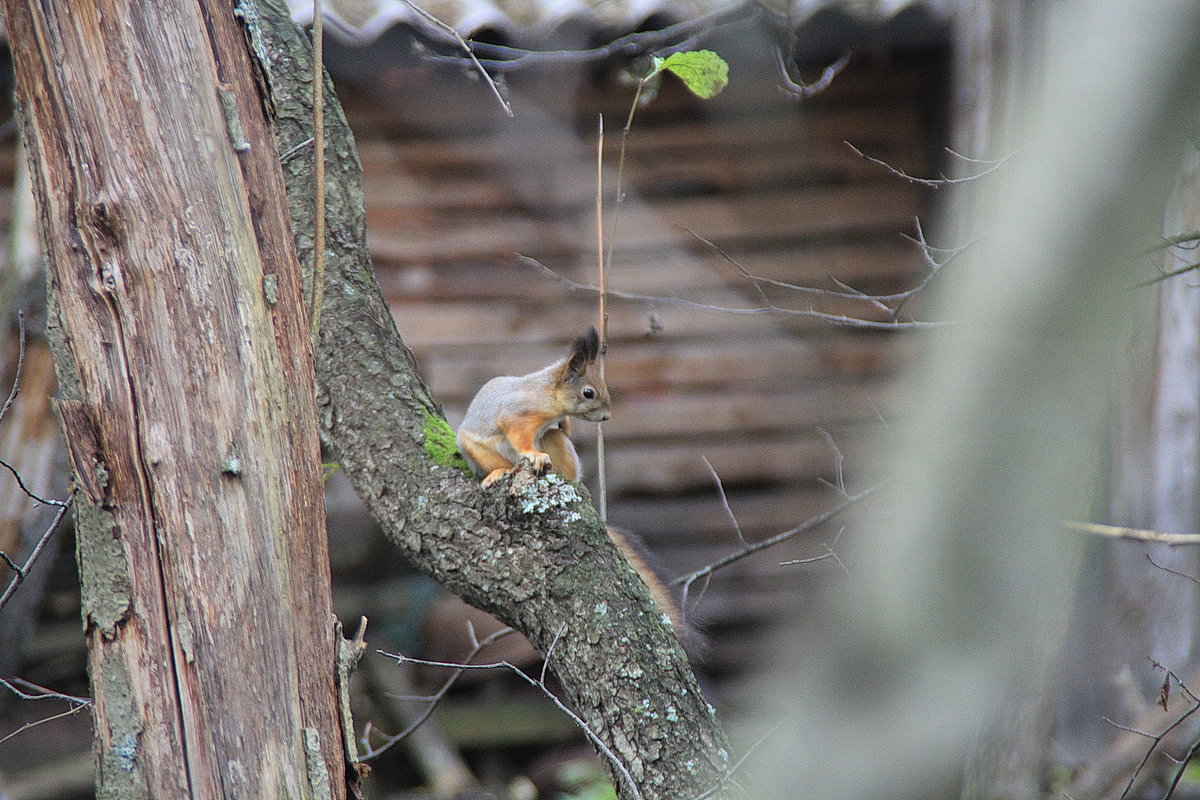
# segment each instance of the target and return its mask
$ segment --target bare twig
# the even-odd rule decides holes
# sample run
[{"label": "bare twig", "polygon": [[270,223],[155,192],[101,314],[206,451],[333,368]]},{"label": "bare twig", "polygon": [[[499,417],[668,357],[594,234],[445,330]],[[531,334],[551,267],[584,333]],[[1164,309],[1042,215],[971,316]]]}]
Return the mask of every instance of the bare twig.
[{"label": "bare twig", "polygon": [[891,307],[887,306],[883,299],[879,297],[867,294],[861,290],[856,289],[835,277],[831,276],[831,280],[838,286],[841,291],[838,296],[864,301],[878,310],[887,314],[894,319],[896,314]]},{"label": "bare twig", "polygon": [[[605,380],[606,370],[607,331],[608,320],[607,301],[608,296],[607,279],[611,250],[606,252],[605,241],[603,182],[604,120],[602,113],[599,117],[597,149],[596,206],[595,211],[596,223],[598,286],[598,317],[600,345],[597,362],[601,381]],[[597,465],[597,505],[601,520],[607,523],[607,485],[605,440],[602,423],[596,424]],[[622,142],[622,157],[624,146],[624,136]],[[620,173],[618,173],[618,187],[620,183]]]},{"label": "bare twig", "polygon": [[1190,700],[1194,702],[1200,702],[1200,697],[1195,694],[1179,676],[1178,674],[1153,658],[1148,656],[1147,659],[1156,670],[1163,672],[1168,680],[1173,680],[1182,692],[1187,695]]},{"label": "bare twig", "polygon": [[281,153],[280,159],[281,163],[288,161],[303,149],[313,144],[314,142],[314,137],[310,137],[298,143],[282,154]]},{"label": "bare twig", "polygon": [[802,566],[833,559],[841,565],[840,559],[837,559],[833,552],[826,547],[826,552],[821,555],[798,559],[794,559],[780,562],[780,566]]},{"label": "bare twig", "polygon": [[3,551],[0,551],[0,560],[3,560],[22,580],[26,574],[20,566],[16,564],[8,554]]},{"label": "bare twig", "polygon": [[75,714],[87,707],[92,703],[89,699],[84,705],[76,705],[60,713],[25,724],[8,734],[0,738],[0,745],[28,730],[43,724]]},{"label": "bare twig", "polygon": [[313,0],[313,59],[311,96],[313,105],[314,179],[313,253],[309,317],[311,337],[315,343],[319,334],[324,282],[325,260],[325,183],[324,110],[323,25],[322,0]]},{"label": "bare twig", "polygon": [[[712,250],[734,268],[740,276],[750,282],[764,306],[784,313],[788,311],[771,302],[761,287],[765,285],[803,294],[810,294],[839,299],[863,301],[886,314],[893,322],[897,321],[904,303],[924,290],[943,267],[947,265],[968,248],[970,244],[954,249],[935,248],[926,241],[919,218],[913,220],[917,236],[901,235],[919,247],[928,270],[925,276],[918,284],[903,292],[881,295],[872,295],[856,289],[835,278],[831,278],[840,290],[806,286],[752,274],[720,246],[686,226],[680,227]],[[940,262],[933,255],[935,251],[946,254]]]},{"label": "bare twig", "polygon": [[[20,310],[18,314],[18,360],[16,365],[14,379],[8,396],[0,411],[0,421],[9,410],[19,392],[21,375],[23,370],[25,355],[26,335],[24,323],[24,311]],[[6,460],[0,458],[0,464],[12,474],[18,486],[25,495],[41,505],[62,507],[66,505],[65,501],[52,500],[41,497],[28,488],[18,470]],[[17,570],[19,578],[23,579],[22,570]],[[9,561],[6,555],[5,560]]]},{"label": "bare twig", "polygon": [[1187,766],[1200,749],[1200,739],[1193,743],[1184,757],[1179,760],[1179,765],[1171,783],[1167,789],[1163,796],[1163,800],[1170,800],[1179,784],[1183,776]]},{"label": "bare twig", "polygon": [[[31,722],[25,724],[8,734],[0,738],[0,745],[22,733],[39,725],[72,715],[77,713],[87,706],[73,706],[65,711],[48,717]],[[91,701],[87,701],[89,706]]]},{"label": "bare twig", "polygon": [[1117,729],[1151,739],[1155,739],[1156,735],[1137,728],[1120,724],[1105,716],[1100,717],[1107,724]]},{"label": "bare twig", "polygon": [[844,141],[845,145],[856,155],[863,160],[881,167],[896,176],[910,183],[936,189],[943,186],[967,183],[980,179],[996,171],[1016,155],[1014,153],[994,161],[983,161],[976,159],[967,159],[949,148],[945,148],[946,152],[959,158],[977,164],[987,164],[987,168],[973,174],[958,178],[941,177],[934,179],[916,177],[880,159],[867,155],[848,141]]},{"label": "bare twig", "polygon": [[23,582],[33,564],[35,563],[61,522],[74,499],[73,491],[64,502],[54,501],[59,507],[58,512],[31,552],[23,566],[18,568],[6,554],[4,560],[17,572],[4,592],[0,597],[0,610],[2,610],[14,593],[19,585]]},{"label": "bare twig", "polygon": [[719,782],[693,800],[705,800],[724,789],[732,780],[734,775],[745,763],[754,752],[760,748],[765,741],[776,733],[785,724],[792,720],[789,718],[784,718],[778,722],[758,739],[746,751],[727,771]]},{"label": "bare twig", "polygon": [[1193,576],[1158,563],[1154,560],[1150,553],[1146,553],[1145,557],[1155,567],[1163,571],[1183,578],[1200,585],[1200,580]]},{"label": "bare twig", "polygon": [[18,486],[26,496],[38,503],[47,506],[63,507],[70,501],[63,501],[44,498],[38,495],[28,488],[18,470],[7,461],[0,458],[0,465],[9,471],[14,478]]},{"label": "bare twig", "polygon": [[[640,790],[628,769],[620,759],[600,738],[583,719],[559,700],[543,681],[532,677],[515,665],[507,661],[496,662],[487,664],[460,664],[412,658],[401,654],[379,651],[384,655],[394,659],[399,663],[408,663],[459,670],[484,670],[507,669],[532,686],[536,688],[560,710],[567,715],[609,762],[630,790],[632,796],[641,800],[642,796]],[[559,640],[557,635],[554,642],[548,652],[552,652],[553,646]],[[543,665],[543,677],[546,670]]]},{"label": "bare twig", "polygon": [[[6,688],[21,699],[26,700],[38,700],[55,699],[64,700],[77,705],[86,705],[91,702],[90,698],[64,694],[20,678],[13,678],[10,680],[0,679],[0,686]],[[17,686],[23,687],[24,691]]]},{"label": "bare twig", "polygon": [[1200,263],[1195,263],[1163,273],[1153,278],[1134,284],[1132,288],[1135,289],[1147,287],[1166,280],[1170,278],[1175,277],[1200,269]]},{"label": "bare twig", "polygon": [[818,94],[826,89],[837,75],[848,65],[851,59],[851,54],[848,50],[838,59],[824,69],[820,77],[814,82],[806,84],[799,80],[792,77],[792,62],[784,53],[782,48],[775,48],[777,64],[783,84],[781,88],[785,94],[801,98],[809,98]]},{"label": "bare twig", "polygon": [[1074,521],[1061,521],[1061,526],[1070,531],[1097,535],[1113,538],[1155,542],[1175,546],[1200,544],[1200,534],[1182,533],[1167,533],[1150,530],[1116,526],[1098,523]]},{"label": "bare twig", "polygon": [[19,678],[14,678],[10,680],[0,679],[0,685],[7,689],[21,699],[30,701],[45,700],[62,700],[71,704],[71,708],[61,713],[25,724],[6,735],[0,738],[0,745],[25,731],[37,726],[75,713],[89,706],[92,701],[88,698],[69,695],[57,692],[47,688]]},{"label": "bare twig", "polygon": [[[919,321],[878,321],[861,319],[842,314],[834,314],[808,309],[788,309],[772,305],[748,308],[728,307],[703,303],[675,296],[646,295],[609,289],[608,298],[651,303],[675,305],[692,309],[725,314],[748,316],[774,315],[817,319],[839,326],[885,330],[925,329],[945,327],[954,323]],[[537,260],[518,253],[517,258],[524,263],[539,268],[556,279],[569,289],[594,293],[600,290],[596,286],[574,281],[556,272]]]},{"label": "bare twig", "polygon": [[[472,648],[461,665],[455,665],[455,670],[434,694],[426,697],[406,697],[394,699],[421,701],[427,702],[427,706],[411,724],[399,733],[385,737],[383,743],[377,747],[373,746],[370,741],[371,728],[369,722],[361,741],[365,751],[359,760],[366,761],[376,757],[407,737],[428,720],[437,706],[482,650],[502,637],[515,632],[513,628],[509,627],[498,630],[481,640],[477,640],[473,626],[468,621],[468,630],[472,644]],[[414,661],[405,657],[387,653],[382,654],[400,660]]]},{"label": "bare twig", "polygon": [[[927,241],[919,218],[914,218],[914,225],[917,234],[915,238],[902,233],[901,236],[917,245],[928,268],[928,272],[923,280],[905,292],[890,296],[884,296],[879,299],[885,300],[898,300],[894,313],[898,314],[904,303],[926,289],[930,282],[947,266],[974,244],[973,242],[951,249],[933,247]],[[941,261],[934,257],[935,252],[944,255]]]},{"label": "bare twig", "polygon": [[[853,578],[848,568],[831,545],[823,543],[821,543],[826,552],[822,555],[799,559],[790,560],[781,562],[779,566],[798,566],[811,564],[827,560],[833,560],[842,570],[848,578]],[[833,543],[836,544],[845,530],[844,526],[839,529],[838,533],[834,538]]]},{"label": "bare twig", "polygon": [[436,17],[423,9],[410,0],[403,0],[407,5],[428,22],[450,35],[463,50],[491,90],[505,112],[510,118],[514,116],[514,112],[495,81],[476,56],[473,46],[462,37],[454,27]]},{"label": "bare twig", "polygon": [[1139,255],[1149,255],[1163,249],[1183,245],[1187,245],[1189,249],[1194,249],[1200,245],[1200,231],[1190,231],[1170,236],[1163,237],[1161,241],[1153,245],[1144,248],[1140,251]]},{"label": "bare twig", "polygon": [[831,434],[819,426],[816,431],[824,440],[833,453],[835,460],[835,465],[836,485],[831,486],[842,496],[848,496],[845,488],[843,466],[844,456]]},{"label": "bare twig", "polygon": [[789,284],[776,280],[753,275],[728,253],[718,245],[687,226],[678,226],[708,247],[734,268],[737,273],[752,285],[764,306],[774,306],[762,288],[762,284],[785,288],[802,293],[808,293],[826,296],[837,295],[828,290]]},{"label": "bare twig", "polygon": [[[1142,758],[1131,774],[1127,783],[1119,798],[1123,800],[1128,796],[1140,774],[1156,750],[1166,737],[1200,709],[1200,700],[1190,691],[1177,674],[1150,658],[1155,668],[1165,671],[1169,682],[1172,678],[1187,696],[1192,700],[1192,706],[1160,733],[1147,736],[1153,741]],[[1182,764],[1174,782],[1163,799],[1169,798],[1177,784],[1183,768],[1195,753],[1200,744],[1194,744]],[[1148,734],[1142,731],[1111,723],[1115,726],[1143,736]]]},{"label": "bare twig", "polygon": [[[472,61],[485,65],[489,71],[500,74],[543,63],[563,64],[576,63],[592,63],[613,59],[627,60],[656,51],[671,49],[686,49],[686,43],[707,34],[716,28],[752,23],[760,17],[762,11],[737,0],[703,15],[687,19],[655,31],[640,31],[625,35],[603,45],[588,49],[537,51],[503,45],[472,41]],[[456,48],[461,47],[457,33],[447,30],[445,24],[436,24],[429,31],[446,44]],[[432,55],[429,60],[439,64],[450,60],[461,62],[461,56],[444,56]]]},{"label": "bare twig", "polygon": [[854,495],[846,495],[842,502],[824,512],[813,517],[796,527],[755,543],[745,545],[741,548],[701,568],[673,580],[672,585],[683,586],[685,594],[692,583],[701,578],[706,578],[718,569],[773,546],[781,542],[812,530],[818,527],[884,487],[887,482],[882,482]]},{"label": "bare twig", "polygon": [[729,504],[727,496],[721,478],[706,456],[701,457],[714,480],[723,509],[733,528],[740,542],[745,548],[750,546],[745,537],[738,521]]},{"label": "bare twig", "polygon": [[[20,391],[20,377],[25,365],[25,311],[17,311],[17,368],[12,380],[12,389],[8,390],[8,397],[0,411],[0,420],[4,419]],[[17,481],[17,485],[26,497],[38,504],[49,506],[65,506],[64,500],[48,500],[37,495],[28,487],[16,467],[0,457],[0,465],[12,473],[13,479]],[[22,571],[17,570],[17,576],[23,579]],[[11,566],[12,562],[5,557]]]},{"label": "bare twig", "polygon": [[25,317],[24,310],[20,309],[17,316],[18,326],[18,357],[14,372],[14,379],[8,396],[0,411],[0,422],[9,411],[19,392],[21,376],[24,365],[26,345],[26,333],[24,321]]}]

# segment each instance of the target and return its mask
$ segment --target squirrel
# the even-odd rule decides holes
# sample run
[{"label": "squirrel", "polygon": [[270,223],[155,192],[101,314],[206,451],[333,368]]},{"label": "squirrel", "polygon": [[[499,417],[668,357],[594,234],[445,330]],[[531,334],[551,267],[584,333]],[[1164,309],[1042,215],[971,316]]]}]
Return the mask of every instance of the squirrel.
[{"label": "squirrel", "polygon": [[457,433],[457,446],[478,476],[482,477],[482,486],[488,487],[523,459],[529,462],[540,475],[552,469],[570,481],[577,481],[581,471],[579,459],[569,438],[571,416],[600,423],[610,418],[610,394],[596,366],[600,345],[596,328],[590,327],[587,332],[575,339],[569,356],[533,373],[521,377],[504,376],[493,378],[480,389],[470,404]]},{"label": "squirrel", "polygon": [[[582,467],[570,437],[569,417],[602,423],[611,417],[610,394],[596,364],[601,345],[595,328],[591,327],[574,340],[568,356],[538,371],[520,377],[504,376],[491,379],[475,395],[457,432],[456,444],[486,489],[524,459],[540,474],[552,470],[571,482],[579,480]],[[643,543],[635,535],[607,526],[608,536],[650,589],[657,605],[667,614],[677,635],[687,644],[696,637],[683,623],[678,605],[657,571]]]}]

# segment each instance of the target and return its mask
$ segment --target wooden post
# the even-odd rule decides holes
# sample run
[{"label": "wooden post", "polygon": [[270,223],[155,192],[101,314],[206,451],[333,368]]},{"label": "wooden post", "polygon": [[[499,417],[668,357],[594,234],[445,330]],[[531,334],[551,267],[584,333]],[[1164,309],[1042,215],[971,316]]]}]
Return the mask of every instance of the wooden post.
[{"label": "wooden post", "polygon": [[272,106],[250,65],[246,33],[230,2],[164,4],[125,0],[79,0],[64,4],[4,0],[49,272],[49,335],[55,351],[63,420],[79,487],[77,529],[95,716],[98,797],[342,798],[346,790],[334,675],[335,640],[330,600],[310,343],[276,147],[263,110]]}]

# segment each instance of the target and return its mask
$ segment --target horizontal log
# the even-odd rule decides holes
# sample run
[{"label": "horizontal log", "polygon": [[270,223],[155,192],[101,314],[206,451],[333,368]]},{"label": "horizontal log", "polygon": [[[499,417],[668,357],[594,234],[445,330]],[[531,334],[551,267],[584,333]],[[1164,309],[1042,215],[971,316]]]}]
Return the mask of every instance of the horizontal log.
[{"label": "horizontal log", "polygon": [[[875,293],[889,293],[914,286],[922,269],[917,248],[895,231],[869,235],[863,239],[824,238],[803,242],[739,243],[724,251],[751,275],[826,290],[838,289],[834,278],[859,290]],[[519,262],[512,253],[493,258],[456,261],[388,263],[377,272],[381,286],[389,301],[558,301],[571,292],[558,280],[538,268]],[[613,290],[651,294],[687,296],[698,289],[726,287],[748,295],[754,284],[737,274],[735,267],[697,238],[680,249],[656,253],[653,270],[645,268],[645,261],[621,258],[612,265],[609,278]],[[595,254],[575,252],[546,260],[546,266],[578,283],[595,284]],[[822,301],[821,296],[784,289],[771,291],[773,299],[781,305]]]},{"label": "horizontal log", "polygon": [[[498,210],[520,210],[528,214],[554,215],[588,206],[595,200],[595,156],[584,142],[539,142],[535,150],[549,149],[543,160],[520,164],[483,158],[478,152],[468,151],[462,156],[467,168],[431,169],[416,151],[411,163],[387,163],[389,158],[366,164],[365,190],[369,209],[426,210],[459,214],[493,213]],[[812,141],[807,137],[765,144],[751,139],[702,146],[681,135],[668,150],[627,154],[623,183],[627,190],[648,198],[717,193],[735,194],[786,186],[799,193],[824,184],[869,183],[889,179],[885,170],[854,155],[841,139]],[[856,146],[889,164],[919,173],[924,170],[925,153],[914,144],[920,140],[914,137],[884,141],[855,139]],[[610,192],[616,184],[616,168],[610,166],[604,180]],[[686,158],[680,158],[680,142],[686,142]]]},{"label": "horizontal log", "polygon": [[[719,118],[711,116],[691,120],[676,118],[656,125],[641,118],[626,142],[627,159],[660,158],[683,160],[695,150],[701,155],[714,154],[728,158],[730,152],[749,145],[756,152],[807,149],[816,154],[835,151],[849,153],[840,142],[848,140],[863,147],[916,152],[912,143],[922,141],[920,114],[906,98],[894,102],[863,107],[832,107],[815,105],[800,115],[787,108],[776,114],[763,113]],[[487,135],[460,137],[414,137],[404,140],[373,138],[371,126],[365,125],[366,135],[359,137],[359,150],[366,169],[408,167],[415,175],[439,180],[469,177],[481,164],[503,164],[510,168],[541,167],[550,162],[595,158],[594,135],[592,128],[582,137],[571,127],[540,128],[539,149],[516,147],[511,134],[501,137]],[[618,133],[606,135],[605,159],[614,164],[621,145]],[[356,104],[348,110],[357,121],[369,111]],[[878,120],[885,114],[889,125],[881,127]]]},{"label": "horizontal log", "polygon": [[[922,207],[922,191],[908,184],[894,180],[865,185],[818,187],[807,193],[776,191],[737,197],[689,197],[656,201],[650,209],[632,201],[626,204],[616,236],[617,258],[645,258],[645,251],[663,248],[693,248],[697,242],[684,228],[726,247],[748,242],[770,245],[785,241],[799,242],[812,237],[849,236],[907,230]],[[375,207],[368,209],[369,247],[380,263],[431,263],[507,258],[518,252],[540,258],[595,252],[594,227],[590,214],[582,210],[578,219],[531,219],[527,214],[510,211],[480,216]]]}]

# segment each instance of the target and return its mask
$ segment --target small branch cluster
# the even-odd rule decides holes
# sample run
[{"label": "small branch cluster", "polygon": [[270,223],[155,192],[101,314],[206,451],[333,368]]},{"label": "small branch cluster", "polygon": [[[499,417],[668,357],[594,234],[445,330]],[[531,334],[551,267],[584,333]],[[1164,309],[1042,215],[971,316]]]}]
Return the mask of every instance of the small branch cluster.
[{"label": "small branch cluster", "polygon": [[[468,670],[486,671],[507,670],[538,690],[575,724],[584,735],[611,764],[626,786],[631,796],[639,800],[644,796],[628,769],[613,750],[609,748],[588,724],[554,694],[548,685],[547,676],[558,637],[552,642],[543,660],[538,676],[534,677],[508,661],[479,664],[470,663],[483,648],[500,638],[514,632],[513,628],[504,628],[481,640],[476,639],[473,627],[468,622],[468,632],[474,647],[462,663],[443,662],[409,657],[402,654],[377,651],[382,655],[395,660],[398,665],[406,663],[454,670],[451,675],[433,696],[422,697],[398,698],[428,702],[429,706],[404,732],[386,738],[382,745],[368,750],[363,759],[373,758],[406,737],[427,720],[433,709],[462,674]],[[698,795],[694,800],[702,800],[717,795],[734,781],[734,776],[753,752],[782,726],[782,721],[765,734],[706,791]],[[362,741],[366,744],[372,730],[369,722]]]},{"label": "small branch cluster", "polygon": [[[703,460],[714,481],[723,510],[731,525],[740,545],[739,549],[690,573],[675,578],[671,585],[682,587],[681,611],[686,613],[692,585],[701,580],[700,597],[704,595],[715,571],[782,542],[813,530],[885,486],[885,482],[878,484],[862,492],[852,495],[845,488],[842,467],[843,455],[828,433],[821,430],[823,436],[834,452],[836,460],[836,483],[832,486],[843,499],[841,503],[821,514],[812,517],[800,525],[756,543],[749,542],[745,537],[739,522],[730,505],[720,476],[705,456]],[[779,566],[801,566],[832,559],[848,576],[850,572],[832,546],[823,544],[825,553],[812,557],[783,561]],[[833,539],[835,545],[844,530],[844,526]]]},{"label": "small branch cluster", "polygon": [[[498,74],[546,63],[563,64],[567,63],[588,64],[613,59],[626,61],[660,50],[684,50],[719,26],[751,23],[758,19],[760,12],[754,7],[735,2],[708,13],[667,26],[658,30],[633,32],[598,47],[576,50],[555,50],[539,51],[474,41],[464,41],[460,35],[444,23],[428,19],[428,15],[422,14],[427,24],[422,30],[433,45],[445,47],[452,51],[467,48],[470,63],[493,74]],[[463,63],[465,56],[433,54],[427,58],[434,63]]]},{"label": "small branch cluster", "polygon": [[998,170],[1016,155],[1015,152],[998,160],[986,160],[970,158],[948,148],[943,148],[946,153],[979,169],[974,173],[958,178],[944,176],[937,178],[923,178],[912,175],[880,159],[867,155],[848,141],[843,143],[857,156],[867,162],[881,167],[893,175],[911,183],[934,189],[949,186],[974,182]]},{"label": "small branch cluster", "polygon": [[[925,251],[925,259],[933,268],[917,287],[899,294],[875,296],[854,289],[836,280],[839,290],[832,290],[802,286],[753,275],[738,266],[740,273],[758,287],[770,285],[799,292],[834,298],[859,300],[886,311],[892,318],[885,320],[877,320],[819,311],[813,308],[799,309],[782,307],[769,300],[758,306],[740,307],[705,303],[677,296],[651,295],[608,289],[607,296],[615,299],[678,307],[737,316],[775,316],[817,319],[836,326],[867,329],[894,330],[938,328],[950,324],[943,322],[899,319],[901,307],[907,299],[917,294],[950,259],[937,262],[931,254],[938,249],[930,247]],[[518,253],[517,260],[541,270],[571,290],[592,293],[600,292],[598,286],[570,279],[535,259]],[[721,255],[736,265],[723,251],[708,242]],[[889,301],[896,305],[888,306]]]},{"label": "small branch cluster", "polygon": [[[364,750],[360,760],[366,761],[375,758],[409,736],[418,728],[427,721],[440,702],[468,669],[479,668],[471,664],[482,650],[501,638],[515,632],[514,628],[506,627],[498,630],[481,640],[477,638],[473,625],[468,621],[467,626],[472,648],[461,664],[450,665],[455,670],[433,695],[418,697],[405,697],[396,699],[426,702],[427,706],[415,720],[405,729],[394,735],[383,735],[380,743],[372,744],[371,739],[376,730],[370,722],[366,724],[361,740]],[[380,652],[384,655],[396,659],[400,663],[406,662],[419,663],[402,655]]]},{"label": "small branch cluster", "polygon": [[1154,734],[1132,727],[1119,724],[1106,717],[1105,722],[1120,730],[1150,739],[1151,744],[1131,774],[1118,800],[1124,800],[1129,796],[1139,777],[1155,752],[1160,751],[1178,765],[1175,773],[1162,799],[1167,800],[1172,797],[1184,773],[1185,768],[1200,749],[1200,739],[1193,742],[1183,757],[1177,759],[1160,749],[1165,739],[1198,711],[1200,711],[1200,700],[1174,672],[1153,659],[1148,659],[1155,669],[1164,672],[1164,679],[1157,702],[1165,712],[1168,708],[1172,683],[1188,698],[1190,705],[1183,713],[1159,733]]},{"label": "small branch cluster", "polygon": [[[546,673],[562,630],[545,653],[540,674],[537,678],[532,677],[515,665],[507,661],[484,664],[451,663],[412,658],[401,654],[381,652],[381,654],[396,660],[398,664],[408,663],[453,669],[452,682],[466,670],[487,670],[506,669],[536,688],[574,722],[598,751],[607,759],[626,785],[631,797],[641,800],[642,795],[636,782],[625,765],[619,758],[591,728],[587,723],[561,701],[547,686]],[[512,629],[506,629],[486,638],[482,643],[476,642],[471,656],[476,655],[482,647],[504,634],[509,633]],[[449,687],[445,685],[434,698],[440,699]],[[420,720],[410,727],[410,731],[419,725],[429,714],[425,714]],[[470,631],[474,642],[474,632]]]},{"label": "small branch cluster", "polygon": [[[699,580],[708,581],[716,570],[802,534],[810,532],[874,494],[886,486],[885,481],[855,494],[845,494],[841,502],[824,512],[810,518],[799,525],[758,542],[749,543],[738,533],[741,547],[729,554],[705,566],[674,579],[672,585],[682,587],[685,601],[692,585]],[[827,560],[832,560],[841,565],[844,571],[845,566],[830,547],[826,546],[827,553],[812,558],[784,563],[807,564]]]},{"label": "small branch cluster", "polygon": [[63,694],[19,678],[14,678],[10,680],[0,679],[0,686],[4,687],[22,700],[34,701],[52,699],[62,700],[67,702],[72,706],[63,712],[25,724],[8,734],[0,738],[0,744],[36,726],[67,716],[74,714],[91,705],[92,699]]},{"label": "small branch cluster", "polygon": [[[54,500],[41,497],[28,488],[18,470],[6,460],[0,458],[0,465],[9,471],[24,494],[40,505],[57,507],[59,511],[33,548],[23,565],[18,565],[9,554],[0,550],[0,558],[15,574],[0,597],[0,610],[2,610],[22,583],[61,523],[72,503],[74,495],[70,493],[65,500]],[[0,422],[7,415],[19,392],[21,375],[24,365],[26,340],[24,322],[24,311],[18,312],[18,356],[13,383],[6,401],[0,409]]]}]

